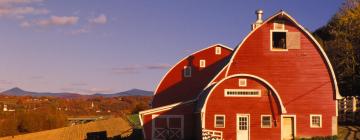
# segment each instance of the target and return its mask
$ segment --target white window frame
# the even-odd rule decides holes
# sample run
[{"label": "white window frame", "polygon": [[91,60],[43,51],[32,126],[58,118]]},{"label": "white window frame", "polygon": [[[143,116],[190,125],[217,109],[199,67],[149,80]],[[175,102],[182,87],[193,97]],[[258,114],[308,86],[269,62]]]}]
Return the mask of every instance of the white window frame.
[{"label": "white window frame", "polygon": [[[246,87],[247,85],[247,79],[240,78],[239,81],[239,87]],[[243,82],[244,82],[244,84],[240,84]]]},{"label": "white window frame", "polygon": [[[183,72],[183,76],[186,77],[191,77],[192,75],[192,67],[190,66],[184,66]],[[186,70],[189,69],[190,69],[189,75],[188,76]]]},{"label": "white window frame", "polygon": [[204,68],[206,67],[206,60],[202,59],[199,61],[199,67]]},{"label": "white window frame", "polygon": [[[227,97],[261,97],[261,90],[259,89],[224,89],[224,96]],[[253,92],[255,91],[259,93],[260,94],[254,95],[228,95],[227,92],[229,91],[233,91],[237,92],[235,91],[246,92]]]},{"label": "white window frame", "polygon": [[[310,128],[322,128],[322,115],[320,114],[310,114]],[[312,120],[314,119],[311,117],[320,117],[320,126],[313,125]]]},{"label": "white window frame", "polygon": [[[221,114],[215,114],[214,117],[214,128],[225,128],[225,123],[226,125],[225,121],[226,123],[226,119],[225,115]],[[224,118],[223,127],[218,127],[216,123],[216,118],[219,117],[223,117]]]},{"label": "white window frame", "polygon": [[[261,115],[261,128],[272,128],[272,116],[270,115]],[[264,126],[263,123],[263,117],[270,117],[270,126]]]},{"label": "white window frame", "polygon": [[221,47],[215,47],[215,54],[217,55],[221,55]]},{"label": "white window frame", "polygon": [[281,52],[288,51],[288,47],[286,45],[286,49],[283,49],[273,48],[273,32],[285,32],[287,35],[288,30],[270,30],[270,51]]}]

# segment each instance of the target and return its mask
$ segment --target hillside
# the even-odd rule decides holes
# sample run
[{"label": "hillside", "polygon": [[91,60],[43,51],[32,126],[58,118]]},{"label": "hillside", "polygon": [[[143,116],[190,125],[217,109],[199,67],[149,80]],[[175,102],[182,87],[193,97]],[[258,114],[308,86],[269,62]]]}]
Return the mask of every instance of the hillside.
[{"label": "hillside", "polygon": [[33,92],[27,91],[17,87],[1,92],[0,95],[15,96],[23,96],[42,97],[46,96],[51,97],[70,98],[78,98],[82,97],[86,98],[97,97],[101,96],[102,97],[110,97],[129,96],[152,96],[153,94],[153,92],[139,89],[133,89],[121,92],[115,93],[106,94],[104,93],[98,93],[90,95],[84,95],[76,93],[69,93],[65,92],[61,93],[41,92]]},{"label": "hillside", "polygon": [[12,137],[11,136],[7,137],[0,138],[0,140],[83,140],[87,138],[86,136],[88,132],[93,132],[106,131],[107,135],[107,137],[123,136],[127,136],[131,134],[132,133],[130,124],[129,123],[121,118],[111,118],[111,119],[92,122],[84,124],[67,127],[56,129],[32,133],[21,135],[19,135]]}]

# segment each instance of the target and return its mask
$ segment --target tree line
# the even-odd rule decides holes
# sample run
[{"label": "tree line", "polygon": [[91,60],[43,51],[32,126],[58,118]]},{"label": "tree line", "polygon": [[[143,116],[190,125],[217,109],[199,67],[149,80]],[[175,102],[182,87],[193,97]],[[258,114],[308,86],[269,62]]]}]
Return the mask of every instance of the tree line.
[{"label": "tree line", "polygon": [[[7,136],[29,133],[64,127],[68,125],[67,118],[70,117],[99,116],[106,116],[108,115],[122,117],[139,112],[139,111],[148,109],[152,97],[144,96],[135,96],[115,97],[107,98],[103,97],[81,98],[66,99],[54,97],[28,97],[4,96],[0,96],[0,137]],[[16,111],[3,111],[3,104],[7,104],[8,107]],[[14,102],[10,104],[6,103],[10,100]]]},{"label": "tree line", "polygon": [[318,29],[313,33],[319,42],[323,47],[329,58],[333,66],[336,75],[340,93],[343,96],[360,96],[360,0],[346,0],[338,11],[329,21],[326,25]]}]

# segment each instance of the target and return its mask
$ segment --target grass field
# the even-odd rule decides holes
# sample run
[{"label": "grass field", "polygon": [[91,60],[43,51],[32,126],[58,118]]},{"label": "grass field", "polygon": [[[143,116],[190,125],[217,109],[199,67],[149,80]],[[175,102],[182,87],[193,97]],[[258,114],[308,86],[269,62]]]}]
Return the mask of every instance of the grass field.
[{"label": "grass field", "polygon": [[134,128],[141,128],[141,126],[138,114],[133,114],[128,116],[128,120],[134,125]]},{"label": "grass field", "polygon": [[125,136],[129,135],[133,132],[127,130],[131,130],[131,127],[127,121],[121,118],[110,118],[110,119],[93,122],[67,127],[56,129],[44,131],[33,133],[21,135],[0,138],[0,140],[85,140],[86,138],[86,134],[90,132],[94,132],[105,131],[107,132],[107,137],[121,136]]}]

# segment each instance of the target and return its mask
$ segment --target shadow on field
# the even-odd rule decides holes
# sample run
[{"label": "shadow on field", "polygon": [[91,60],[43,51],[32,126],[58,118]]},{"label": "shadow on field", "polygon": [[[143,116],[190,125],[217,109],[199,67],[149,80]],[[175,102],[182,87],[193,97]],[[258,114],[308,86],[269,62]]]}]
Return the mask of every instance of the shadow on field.
[{"label": "shadow on field", "polygon": [[119,135],[112,137],[107,137],[107,132],[105,131],[91,132],[87,133],[87,138],[84,140],[141,140],[143,139],[142,134],[142,130],[140,129],[130,129],[127,131],[123,132],[123,134],[133,131],[132,132],[130,135],[124,136]]},{"label": "shadow on field", "polygon": [[360,140],[360,128],[359,126],[355,126],[349,125],[347,126],[342,126],[346,131],[345,130],[344,138],[342,139],[347,140]]}]

